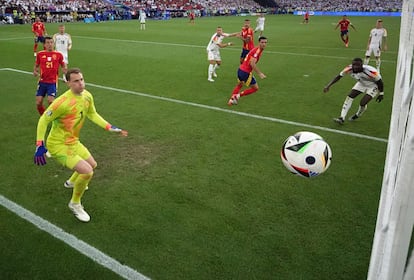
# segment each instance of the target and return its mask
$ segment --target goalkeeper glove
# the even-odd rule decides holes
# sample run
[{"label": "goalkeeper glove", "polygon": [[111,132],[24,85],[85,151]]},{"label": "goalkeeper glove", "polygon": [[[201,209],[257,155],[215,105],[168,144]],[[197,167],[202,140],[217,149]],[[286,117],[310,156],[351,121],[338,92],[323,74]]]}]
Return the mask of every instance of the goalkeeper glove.
[{"label": "goalkeeper glove", "polygon": [[376,99],[376,103],[377,101],[378,103],[382,101],[384,97],[384,92],[380,92]]},{"label": "goalkeeper glove", "polygon": [[34,157],[34,163],[37,165],[45,165],[46,163],[46,159],[45,154],[47,153],[47,149],[45,148],[44,143],[43,141],[38,141]]},{"label": "goalkeeper glove", "polygon": [[108,125],[107,127],[107,131],[108,130],[112,132],[116,132],[119,133],[123,136],[127,136],[128,134],[128,132],[127,131],[112,125]]},{"label": "goalkeeper glove", "polygon": [[120,132],[123,130],[115,126],[111,125],[108,129],[109,131],[114,132]]}]

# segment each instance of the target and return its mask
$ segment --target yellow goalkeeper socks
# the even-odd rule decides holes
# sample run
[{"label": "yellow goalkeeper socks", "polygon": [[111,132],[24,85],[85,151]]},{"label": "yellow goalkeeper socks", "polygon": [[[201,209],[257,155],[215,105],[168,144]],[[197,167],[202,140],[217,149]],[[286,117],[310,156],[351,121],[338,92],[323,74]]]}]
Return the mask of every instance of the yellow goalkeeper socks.
[{"label": "yellow goalkeeper socks", "polygon": [[[93,174],[93,172],[89,172],[91,173],[83,174],[78,174],[74,187],[71,200],[72,203],[80,203],[82,197],[84,192],[85,192],[86,187],[92,178]],[[72,175],[71,179],[73,177]]]},{"label": "yellow goalkeeper socks", "polygon": [[68,180],[69,182],[74,183],[78,177],[79,175],[79,173],[75,171],[72,175]]}]

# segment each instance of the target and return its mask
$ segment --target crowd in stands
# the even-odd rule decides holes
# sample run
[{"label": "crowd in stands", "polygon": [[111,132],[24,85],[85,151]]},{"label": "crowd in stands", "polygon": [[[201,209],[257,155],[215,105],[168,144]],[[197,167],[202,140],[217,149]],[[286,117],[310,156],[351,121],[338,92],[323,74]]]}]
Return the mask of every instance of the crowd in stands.
[{"label": "crowd in stands", "polygon": [[[291,13],[298,11],[401,11],[402,0],[279,0],[155,0],[0,0],[1,9],[0,15],[5,23],[28,23],[33,22],[35,15],[40,15],[44,21],[53,22],[84,20],[85,17],[92,17],[96,20],[126,19],[137,18],[141,10],[151,18],[175,17],[186,16],[188,11],[194,11],[197,16],[232,15],[247,13]],[[5,21],[6,14],[9,18]]]},{"label": "crowd in stands", "polygon": [[402,5],[402,0],[335,0],[326,0],[322,1],[318,0],[275,0],[280,8],[291,11],[334,11],[338,12],[345,11],[376,12],[392,12],[401,11]]}]

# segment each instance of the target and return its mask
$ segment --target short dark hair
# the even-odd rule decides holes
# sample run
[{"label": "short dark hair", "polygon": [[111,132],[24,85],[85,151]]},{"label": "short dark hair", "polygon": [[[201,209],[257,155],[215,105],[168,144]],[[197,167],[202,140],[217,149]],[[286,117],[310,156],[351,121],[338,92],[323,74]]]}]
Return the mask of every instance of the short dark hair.
[{"label": "short dark hair", "polygon": [[361,62],[362,64],[363,60],[361,58],[357,57],[358,58],[354,58],[352,62]]},{"label": "short dark hair", "polygon": [[54,39],[50,36],[45,36],[44,39],[47,40],[52,40]]},{"label": "short dark hair", "polygon": [[263,36],[260,36],[258,39],[259,43],[261,40],[267,40],[267,37]]},{"label": "short dark hair", "polygon": [[72,68],[68,69],[65,75],[66,81],[70,81],[70,78],[71,74],[74,74],[72,73],[77,74],[81,73],[83,72],[79,69],[81,68]]}]

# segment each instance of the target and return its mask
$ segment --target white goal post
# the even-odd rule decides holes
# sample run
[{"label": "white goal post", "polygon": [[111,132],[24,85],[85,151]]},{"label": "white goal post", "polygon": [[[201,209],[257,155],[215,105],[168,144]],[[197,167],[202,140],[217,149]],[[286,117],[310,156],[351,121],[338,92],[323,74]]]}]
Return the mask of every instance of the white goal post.
[{"label": "white goal post", "polygon": [[403,0],[398,54],[391,120],[388,143],[380,201],[367,280],[408,280],[414,279],[414,252],[409,252],[410,241],[413,232],[414,218],[414,91],[413,64],[414,37],[414,0]]}]

